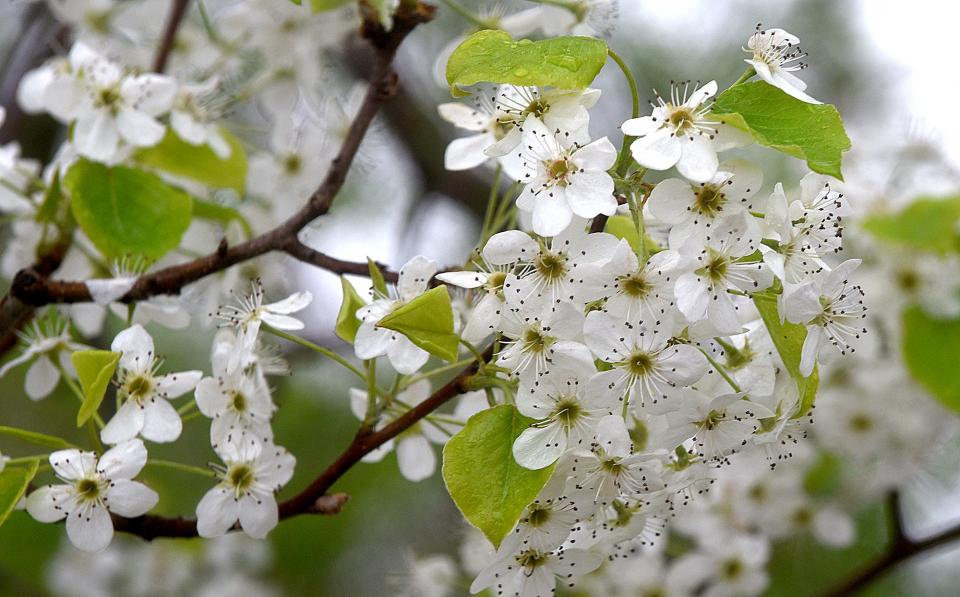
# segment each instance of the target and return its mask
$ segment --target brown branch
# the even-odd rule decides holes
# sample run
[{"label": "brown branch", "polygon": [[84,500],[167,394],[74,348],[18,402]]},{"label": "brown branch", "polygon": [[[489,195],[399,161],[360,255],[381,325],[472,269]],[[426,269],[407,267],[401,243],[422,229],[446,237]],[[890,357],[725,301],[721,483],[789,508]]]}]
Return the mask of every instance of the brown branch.
[{"label": "brown branch", "polygon": [[[337,274],[350,274],[364,276],[369,276],[369,267],[367,263],[344,261],[311,248],[294,238],[283,249],[286,253],[302,262],[307,263]],[[387,282],[396,283],[399,278],[398,273],[390,270],[385,264],[376,263]]]},{"label": "brown branch", "polygon": [[891,497],[892,534],[890,547],[882,557],[840,584],[824,593],[824,597],[841,597],[856,594],[904,562],[920,554],[948,544],[960,539],[960,525],[955,526],[920,541],[915,541],[906,536],[903,530],[899,505],[899,494],[895,493]]},{"label": "brown branch", "polygon": [[[453,398],[469,389],[468,383],[479,367],[479,362],[474,362],[425,400],[386,426],[376,431],[367,431],[362,427],[341,455],[305,488],[299,493],[278,505],[281,520],[304,514],[334,514],[340,511],[347,499],[344,494],[326,494],[327,490],[366,455],[403,432]],[[197,535],[196,518],[169,518],[153,515],[145,515],[137,518],[114,517],[115,530],[126,532],[150,540],[161,537],[192,537]],[[493,350],[492,344],[482,355],[485,362],[491,358]]]},{"label": "brown branch", "polygon": [[157,73],[163,73],[166,69],[169,58],[175,43],[177,32],[188,7],[190,0],[172,0],[169,15],[159,44],[157,48],[153,63],[152,70]]}]

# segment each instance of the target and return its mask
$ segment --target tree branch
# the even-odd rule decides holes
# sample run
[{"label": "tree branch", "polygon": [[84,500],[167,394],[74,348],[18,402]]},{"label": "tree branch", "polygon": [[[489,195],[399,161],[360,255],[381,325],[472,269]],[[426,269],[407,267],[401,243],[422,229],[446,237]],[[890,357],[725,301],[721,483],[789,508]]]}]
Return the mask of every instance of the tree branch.
[{"label": "tree branch", "polygon": [[920,554],[960,539],[960,525],[954,526],[923,540],[915,541],[906,536],[902,524],[899,493],[894,492],[890,497],[892,522],[891,545],[885,555],[839,585],[824,593],[824,597],[840,597],[852,595],[864,589],[902,563]]},{"label": "tree branch", "polygon": [[166,69],[167,63],[175,43],[177,31],[189,5],[189,0],[172,0],[168,19],[155,55],[152,68],[155,73],[163,73]]},{"label": "tree branch", "polygon": [[[419,421],[456,396],[468,390],[468,381],[480,366],[476,361],[425,400],[386,426],[376,431],[364,432],[362,427],[341,455],[305,488],[301,492],[278,505],[281,520],[304,514],[334,514],[340,511],[346,500],[345,494],[326,494],[329,488],[365,456]],[[113,517],[115,530],[130,533],[148,540],[161,537],[192,537],[197,535],[196,519],[179,517],[169,518],[153,515],[146,515],[135,518]],[[481,356],[486,361],[492,358],[493,348],[491,344]]]}]

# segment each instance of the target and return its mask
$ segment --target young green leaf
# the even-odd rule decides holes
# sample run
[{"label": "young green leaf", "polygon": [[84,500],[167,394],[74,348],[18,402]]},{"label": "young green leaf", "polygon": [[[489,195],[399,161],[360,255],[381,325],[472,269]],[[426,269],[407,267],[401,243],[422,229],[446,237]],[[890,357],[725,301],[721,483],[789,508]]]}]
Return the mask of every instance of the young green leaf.
[{"label": "young green leaf", "polygon": [[788,322],[781,323],[777,308],[777,302],[772,295],[764,295],[754,298],[754,304],[759,312],[777,351],[787,370],[796,383],[800,400],[800,408],[793,418],[799,418],[805,415],[813,407],[819,382],[818,368],[815,367],[810,376],[804,377],[800,375],[799,368],[802,347],[806,336],[806,330],[804,326]]},{"label": "young green leaf", "polygon": [[[631,217],[623,215],[616,215],[608,218],[605,229],[605,231],[620,239],[626,239],[633,250],[638,253],[641,251],[640,241],[640,237],[636,227]],[[648,254],[652,254],[662,250],[647,234],[645,237],[645,245]]]},{"label": "young green leaf", "polygon": [[434,355],[448,361],[454,361],[458,358],[459,338],[454,332],[453,311],[446,286],[438,286],[402,305],[379,321],[377,326],[401,332],[416,345]]},{"label": "young green leaf", "polygon": [[361,308],[366,304],[356,291],[353,286],[346,278],[341,276],[342,291],[343,297],[339,312],[336,320],[335,333],[346,342],[353,343],[361,322],[356,316],[356,311]]},{"label": "young green leaf", "polygon": [[944,320],[933,318],[925,313],[918,307],[910,307],[903,315],[903,333],[901,354],[912,377],[943,404],[954,411],[960,411],[960,376],[958,376],[957,357],[960,352],[960,319]]},{"label": "young green leaf", "polygon": [[230,188],[240,194],[244,192],[248,168],[246,152],[240,140],[222,128],[220,132],[229,145],[231,152],[227,158],[222,159],[207,145],[193,145],[183,140],[169,129],[163,140],[157,145],[139,150],[134,155],[134,160],[141,164],[173,175],[191,179],[218,188]]},{"label": "young green leaf", "polygon": [[70,193],[73,214],[80,226],[97,248],[110,259],[130,255],[141,255],[151,259],[157,259],[178,245],[191,220],[192,200],[188,194],[165,183],[159,176],[137,169],[121,166],[110,167],[86,160],[80,160],[70,168],[63,180],[63,185]]},{"label": "young green leaf", "polygon": [[463,429],[448,441],[443,451],[442,475],[450,496],[468,521],[482,531],[495,546],[512,530],[525,509],[536,497],[552,475],[555,464],[539,470],[526,469],[515,462],[512,450],[513,442],[533,420],[523,416],[511,405],[500,405],[473,415]]},{"label": "young green leaf", "polygon": [[560,37],[535,42],[527,39],[515,40],[502,30],[483,30],[473,34],[456,48],[447,63],[446,77],[455,95],[459,95],[459,88],[481,82],[502,83],[524,86],[551,86],[563,89],[582,89],[590,85],[603,66],[607,56],[607,45],[603,40],[587,37]]},{"label": "young green leaf", "polygon": [[712,108],[713,114],[726,123],[749,132],[758,143],[807,161],[810,169],[842,180],[841,168],[842,152],[849,150],[851,146],[839,114],[834,106],[826,104],[810,104],[794,98],[777,88],[761,81],[735,85],[724,92],[717,98]]},{"label": "young green leaf", "polygon": [[81,427],[96,413],[104,397],[106,390],[115,371],[120,357],[120,353],[104,350],[84,350],[71,353],[71,361],[77,373],[84,396],[84,400],[79,409],[77,416],[77,426]]},{"label": "young green leaf", "polygon": [[39,460],[31,460],[28,464],[5,467],[0,474],[0,526],[2,526],[26,491],[29,484],[35,476],[39,465]]},{"label": "young green leaf", "polygon": [[253,230],[248,220],[236,209],[194,197],[193,200],[193,217],[218,221],[223,224],[227,224],[232,221],[237,221],[243,229],[244,233],[249,237],[253,236]]},{"label": "young green leaf", "polygon": [[[352,1],[353,0],[308,0],[313,13],[321,12],[338,8]],[[296,4],[300,4],[301,2],[297,0],[293,0]]]},{"label": "young green leaf", "polygon": [[35,217],[36,221],[49,223],[57,221],[61,206],[63,202],[63,194],[60,181],[60,172],[58,168],[54,173],[53,178],[44,195],[43,201],[38,209]]},{"label": "young green leaf", "polygon": [[75,447],[73,444],[61,438],[12,427],[4,426],[0,426],[0,435],[6,435],[33,444],[58,449],[66,449]]},{"label": "young green leaf", "polygon": [[875,214],[868,217],[861,223],[864,229],[880,240],[913,249],[943,253],[956,252],[960,251],[960,234],[957,227],[960,222],[960,196],[947,198],[920,198],[898,213]]},{"label": "young green leaf", "polygon": [[384,297],[388,295],[387,284],[381,271],[377,264],[372,259],[368,258],[368,268],[373,288],[380,296]]}]

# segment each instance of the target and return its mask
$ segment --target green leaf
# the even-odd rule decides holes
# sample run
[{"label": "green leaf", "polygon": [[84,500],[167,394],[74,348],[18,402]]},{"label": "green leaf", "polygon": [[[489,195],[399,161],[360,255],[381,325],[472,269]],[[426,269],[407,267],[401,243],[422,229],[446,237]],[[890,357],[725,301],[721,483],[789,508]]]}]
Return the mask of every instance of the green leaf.
[{"label": "green leaf", "polygon": [[[310,0],[310,6],[313,13],[316,13],[335,9],[345,5],[353,0]],[[297,4],[301,3],[297,0],[293,0]]]},{"label": "green leaf", "polygon": [[61,438],[7,426],[0,426],[0,434],[13,437],[29,443],[57,449],[63,449],[74,448],[75,446],[69,442]]},{"label": "green leaf", "polygon": [[459,338],[454,332],[454,323],[451,302],[446,286],[439,286],[430,290],[397,308],[378,322],[378,327],[395,330],[403,334],[419,347],[436,356],[448,361],[454,361],[458,358]]},{"label": "green leaf", "polygon": [[[605,229],[605,231],[620,239],[626,239],[635,253],[641,253],[640,237],[636,227],[631,217],[624,215],[616,215],[608,218]],[[647,235],[645,235],[645,244],[648,254],[653,254],[661,250],[657,243]]]},{"label": "green leaf", "polygon": [[170,129],[163,140],[157,145],[139,150],[134,155],[134,160],[143,165],[160,170],[173,175],[191,179],[214,187],[234,189],[239,195],[244,193],[248,167],[246,152],[240,140],[226,130],[221,129],[220,133],[230,146],[231,154],[225,159],[221,159],[207,144],[193,145],[183,140]]},{"label": "green leaf", "polygon": [[918,307],[911,307],[903,313],[903,324],[902,353],[906,365],[912,377],[943,404],[955,411],[960,411],[960,375],[958,375],[958,355],[960,355],[960,319],[949,320],[937,319],[926,314]]},{"label": "green leaf", "polygon": [[803,480],[803,485],[806,492],[812,496],[825,497],[835,495],[842,485],[843,480],[842,467],[842,461],[837,455],[823,450],[811,467],[807,470]]},{"label": "green leaf", "polygon": [[356,312],[366,304],[349,281],[345,277],[341,276],[342,292],[343,298],[337,318],[336,322],[335,331],[338,337],[349,343],[353,343],[361,322],[356,316]]},{"label": "green leaf", "polygon": [[63,200],[63,194],[60,181],[60,172],[58,168],[54,173],[53,178],[44,195],[43,201],[37,211],[35,219],[39,222],[44,222],[51,223],[57,221],[60,210]]},{"label": "green leaf", "polygon": [[524,86],[551,86],[563,89],[582,89],[590,85],[603,66],[607,56],[607,45],[603,40],[587,37],[559,37],[536,42],[525,39],[515,41],[509,34],[499,30],[483,30],[473,34],[457,47],[447,62],[446,74],[448,83],[456,96],[459,88],[481,82],[502,83]]},{"label": "green leaf", "polygon": [[387,296],[388,294],[387,284],[381,271],[377,264],[373,260],[368,257],[368,268],[373,288],[380,296]]},{"label": "green leaf", "polygon": [[29,484],[36,474],[39,464],[39,460],[31,460],[27,465],[7,466],[0,474],[0,526],[2,526],[26,491]]},{"label": "green leaf", "polygon": [[960,220],[960,197],[955,196],[946,198],[920,198],[898,213],[875,214],[868,217],[862,223],[864,229],[880,240],[915,249],[940,253],[957,252],[960,248],[960,234],[957,227]]},{"label": "green leaf", "polygon": [[120,357],[120,353],[104,350],[84,350],[71,353],[71,361],[77,373],[84,396],[84,400],[79,409],[77,416],[77,426],[81,427],[96,413],[104,397],[106,390],[115,371]]},{"label": "green leaf", "polygon": [[72,211],[78,223],[96,247],[110,259],[130,255],[140,255],[152,259],[157,259],[178,245],[191,220],[192,200],[188,194],[167,184],[157,175],[124,166],[109,167],[86,160],[80,160],[70,168],[63,181],[64,187],[70,192]]},{"label": "green leaf", "polygon": [[818,368],[816,366],[810,376],[806,377],[801,376],[799,370],[802,347],[807,334],[804,326],[788,322],[781,323],[777,308],[777,302],[775,296],[762,294],[752,299],[768,331],[776,349],[788,372],[797,385],[798,393],[800,397],[800,408],[793,418],[799,418],[807,414],[812,407],[814,403],[819,382]]},{"label": "green leaf", "polygon": [[449,494],[468,521],[482,531],[495,546],[512,530],[525,509],[536,497],[551,477],[555,464],[540,470],[529,470],[516,463],[512,451],[513,442],[534,420],[523,416],[511,405],[500,405],[473,415],[462,430],[449,440],[443,450],[442,474]]},{"label": "green leaf", "polygon": [[761,144],[806,161],[810,169],[842,180],[841,168],[842,152],[850,149],[851,143],[846,134],[841,117],[834,106],[827,104],[810,104],[794,98],[777,88],[761,81],[736,85],[728,89],[717,98],[712,108],[713,113],[727,123],[747,131]]},{"label": "green leaf", "polygon": [[253,231],[249,222],[238,210],[210,201],[200,199],[193,197],[193,209],[192,213],[193,217],[218,221],[224,224],[227,224],[232,221],[238,221],[247,237],[253,236]]}]

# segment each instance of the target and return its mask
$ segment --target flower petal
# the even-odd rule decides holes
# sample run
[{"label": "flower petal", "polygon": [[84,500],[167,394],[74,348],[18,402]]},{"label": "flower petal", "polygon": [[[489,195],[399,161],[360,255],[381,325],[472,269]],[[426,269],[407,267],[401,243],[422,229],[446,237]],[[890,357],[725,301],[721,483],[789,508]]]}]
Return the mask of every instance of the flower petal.
[{"label": "flower petal", "polygon": [[144,514],[153,508],[159,500],[159,495],[153,490],[141,483],[125,479],[119,479],[112,483],[106,494],[106,500],[110,511],[123,517],[136,517]]}]

